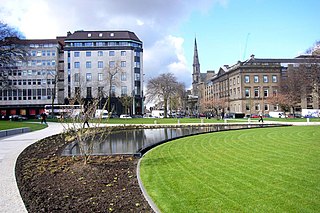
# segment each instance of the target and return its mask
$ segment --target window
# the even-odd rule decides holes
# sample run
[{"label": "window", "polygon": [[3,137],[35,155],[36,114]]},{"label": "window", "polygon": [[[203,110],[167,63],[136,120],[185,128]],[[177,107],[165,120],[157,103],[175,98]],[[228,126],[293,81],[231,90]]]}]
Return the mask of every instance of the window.
[{"label": "window", "polygon": [[121,67],[126,67],[126,61],[121,61]]},{"label": "window", "polygon": [[80,87],[75,87],[75,96],[80,96],[81,92]]},{"label": "window", "polygon": [[75,78],[75,82],[80,82],[80,74],[79,73],[75,73],[74,78]]},{"label": "window", "polygon": [[126,51],[121,51],[121,56],[126,56]]},{"label": "window", "polygon": [[91,87],[87,87],[87,96],[85,97],[90,98],[92,97],[92,88]]},{"label": "window", "polygon": [[[42,51],[42,56],[46,56],[46,51]],[[50,52],[49,51],[49,53],[50,53]]]},{"label": "window", "polygon": [[86,68],[91,68],[91,61],[87,61],[86,64]]},{"label": "window", "polygon": [[123,72],[121,74],[121,81],[126,81],[126,74],[127,73]]},{"label": "window", "polygon": [[272,77],[272,82],[275,83],[277,82],[277,77],[278,76],[274,75]]},{"label": "window", "polygon": [[245,88],[245,97],[250,97],[250,88]]},{"label": "window", "polygon": [[246,104],[246,110],[249,111],[250,111],[250,105],[248,104]]},{"label": "window", "polygon": [[140,57],[140,52],[135,52],[135,56]]},{"label": "window", "polygon": [[122,86],[121,89],[121,96],[126,96],[127,94],[127,86]]},{"label": "window", "polygon": [[140,62],[134,62],[135,64],[135,68],[140,68]]},{"label": "window", "polygon": [[140,73],[136,73],[134,74],[135,80],[136,81],[140,81]]},{"label": "window", "polygon": [[74,68],[80,68],[80,62],[74,62]]},{"label": "window", "polygon": [[80,57],[80,52],[74,52],[74,57]]},{"label": "window", "polygon": [[240,80],[238,79],[240,79],[238,75],[237,78],[237,84],[239,84]]},{"label": "window", "polygon": [[110,69],[111,68],[115,67],[115,61],[110,61],[109,64]]},{"label": "window", "polygon": [[273,89],[273,96],[277,96],[277,89]]},{"label": "window", "polygon": [[98,81],[102,81],[103,79],[103,74],[102,73],[98,73]]},{"label": "window", "polygon": [[115,51],[109,51],[109,56],[115,56]]},{"label": "window", "polygon": [[98,51],[98,56],[103,56],[103,51]]},{"label": "window", "polygon": [[103,61],[98,61],[98,68],[103,68]]},{"label": "window", "polygon": [[259,81],[259,77],[260,76],[256,75],[254,77],[254,83],[258,83]]},{"label": "window", "polygon": [[255,98],[259,97],[259,88],[254,88],[254,96]]},{"label": "window", "polygon": [[103,96],[103,91],[104,87],[98,87],[98,97],[103,97],[104,95]]},{"label": "window", "polygon": [[264,110],[267,111],[269,111],[269,105],[267,104],[264,105]]},{"label": "window", "polygon": [[111,87],[111,92],[112,96],[115,96],[115,92],[116,88],[113,84]]},{"label": "window", "polygon": [[92,74],[90,73],[86,73],[86,81],[92,81]]},{"label": "window", "polygon": [[86,57],[91,57],[91,51],[87,51],[86,53]]},{"label": "window", "polygon": [[246,83],[250,83],[250,76],[249,75],[245,75],[244,78],[244,82]]},{"label": "window", "polygon": [[258,111],[260,110],[260,104],[255,104],[255,110]]},{"label": "window", "polygon": [[268,76],[266,75],[263,76],[263,81],[264,83],[268,83]]},{"label": "window", "polygon": [[270,89],[266,88],[264,90],[264,97],[268,97],[269,90]]}]

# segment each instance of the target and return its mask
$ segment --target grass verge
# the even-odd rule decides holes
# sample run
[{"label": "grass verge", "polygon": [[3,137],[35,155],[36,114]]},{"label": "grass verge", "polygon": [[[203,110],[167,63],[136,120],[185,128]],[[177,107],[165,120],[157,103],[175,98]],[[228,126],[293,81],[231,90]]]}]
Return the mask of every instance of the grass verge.
[{"label": "grass verge", "polygon": [[23,122],[15,121],[0,121],[0,130],[13,129],[15,128],[28,127],[33,131],[34,131],[46,128],[47,126],[42,124],[36,123]]},{"label": "grass verge", "polygon": [[320,206],[320,135],[319,126],[298,127],[267,128],[220,132],[188,137],[170,142],[157,147],[145,155],[141,162],[141,175],[142,181],[148,193],[162,212],[319,212]]}]

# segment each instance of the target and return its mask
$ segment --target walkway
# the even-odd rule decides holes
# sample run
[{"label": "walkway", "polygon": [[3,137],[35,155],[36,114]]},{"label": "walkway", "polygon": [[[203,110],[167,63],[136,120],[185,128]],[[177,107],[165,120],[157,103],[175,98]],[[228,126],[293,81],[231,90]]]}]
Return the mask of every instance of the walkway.
[{"label": "walkway", "polygon": [[19,192],[16,181],[15,174],[15,164],[17,159],[19,155],[26,147],[35,142],[41,139],[52,135],[57,134],[63,131],[63,126],[59,123],[49,123],[48,128],[37,131],[14,136],[3,138],[0,139],[0,213],[14,213],[27,212]]}]

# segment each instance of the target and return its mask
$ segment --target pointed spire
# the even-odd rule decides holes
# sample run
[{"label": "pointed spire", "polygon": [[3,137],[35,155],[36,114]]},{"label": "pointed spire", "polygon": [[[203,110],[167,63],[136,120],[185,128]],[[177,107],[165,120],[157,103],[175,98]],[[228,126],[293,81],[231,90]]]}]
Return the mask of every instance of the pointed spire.
[{"label": "pointed spire", "polygon": [[200,65],[199,60],[197,46],[197,42],[195,37],[194,50],[194,52],[193,65],[194,66]]}]

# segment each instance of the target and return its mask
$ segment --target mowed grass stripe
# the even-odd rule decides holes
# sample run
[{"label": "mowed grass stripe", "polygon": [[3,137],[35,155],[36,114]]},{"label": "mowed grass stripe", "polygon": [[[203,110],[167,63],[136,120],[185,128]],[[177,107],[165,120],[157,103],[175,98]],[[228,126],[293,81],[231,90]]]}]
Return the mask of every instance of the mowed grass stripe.
[{"label": "mowed grass stripe", "polygon": [[[270,212],[281,211],[317,212],[320,208],[320,163],[320,135],[319,127],[305,127],[269,128],[222,132],[189,137],[171,142],[158,147],[143,157],[141,164],[141,177],[148,192],[160,209],[164,212],[195,212],[230,211],[266,211]],[[157,164],[149,164],[153,159],[158,159]],[[170,197],[161,196],[166,194]],[[165,158],[170,160],[163,160]]]}]

